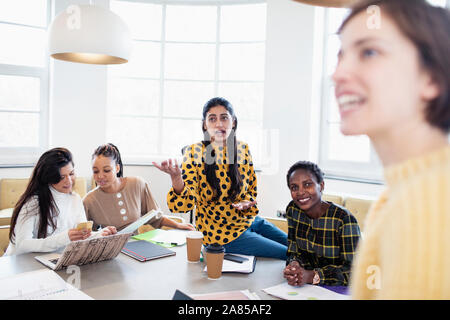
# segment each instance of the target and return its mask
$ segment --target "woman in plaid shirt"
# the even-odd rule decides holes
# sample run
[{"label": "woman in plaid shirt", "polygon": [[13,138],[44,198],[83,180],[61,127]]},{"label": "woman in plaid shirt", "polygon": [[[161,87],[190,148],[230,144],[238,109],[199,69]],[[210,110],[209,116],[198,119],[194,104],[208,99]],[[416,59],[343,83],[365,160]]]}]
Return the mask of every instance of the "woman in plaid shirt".
[{"label": "woman in plaid shirt", "polygon": [[288,256],[287,265],[283,272],[289,284],[297,286],[307,283],[312,284],[335,285],[346,286],[349,282],[352,261],[360,235],[360,230],[356,219],[349,211],[330,202],[322,201],[321,197],[324,188],[323,173],[316,164],[306,161],[299,161],[290,168],[287,174],[287,182],[293,199],[287,206],[286,213],[288,224]]}]

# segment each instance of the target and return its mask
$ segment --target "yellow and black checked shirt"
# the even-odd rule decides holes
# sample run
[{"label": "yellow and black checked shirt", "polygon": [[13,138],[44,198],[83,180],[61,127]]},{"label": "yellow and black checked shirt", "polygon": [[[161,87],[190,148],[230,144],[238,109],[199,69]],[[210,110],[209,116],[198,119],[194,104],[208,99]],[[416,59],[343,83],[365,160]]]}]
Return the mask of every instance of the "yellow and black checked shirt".
[{"label": "yellow and black checked shirt", "polygon": [[[201,142],[190,146],[185,150],[182,166],[182,177],[186,186],[178,196],[171,187],[167,197],[167,204],[171,212],[188,212],[196,207],[196,229],[204,234],[203,242],[205,245],[213,243],[226,244],[239,237],[252,223],[258,213],[258,209],[255,205],[244,211],[239,211],[232,206],[232,202],[228,198],[228,191],[231,186],[231,181],[228,175],[227,152],[226,148],[221,147],[214,149],[216,153],[216,176],[219,180],[221,188],[219,198],[213,202],[214,192],[206,179],[205,165],[206,153],[206,148]],[[236,198],[236,202],[245,200],[252,201],[257,199],[257,182],[249,147],[245,142],[237,141],[237,157],[238,169],[242,179],[242,186],[240,194]]]},{"label": "yellow and black checked shirt", "polygon": [[351,267],[352,262],[360,236],[360,230],[356,218],[348,211],[338,206],[331,202],[327,202],[329,207],[324,215],[317,219],[312,219],[292,201],[287,205],[286,214],[288,225],[288,263],[296,259],[305,270],[317,270],[321,279],[320,284],[329,285],[337,285],[346,286],[349,282]]}]

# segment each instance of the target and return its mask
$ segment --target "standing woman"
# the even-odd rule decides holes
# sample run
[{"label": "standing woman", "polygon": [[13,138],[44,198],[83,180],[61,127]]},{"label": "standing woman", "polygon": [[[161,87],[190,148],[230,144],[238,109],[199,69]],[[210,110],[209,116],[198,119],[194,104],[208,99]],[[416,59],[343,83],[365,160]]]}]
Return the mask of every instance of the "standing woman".
[{"label": "standing woman", "polygon": [[[358,249],[351,282],[352,296],[357,299],[450,299],[450,279],[448,269],[450,261],[450,150],[448,139],[450,123],[450,15],[448,10],[431,6],[423,0],[371,0],[357,3],[339,30],[342,43],[338,65],[333,77],[341,116],[341,131],[347,135],[365,134],[370,138],[383,164],[387,189],[373,206],[367,218],[365,236]],[[368,28],[367,21],[370,17],[366,12],[369,6],[379,9],[381,14],[379,28]]]},{"label": "standing woman", "polygon": [[231,104],[224,98],[213,98],[206,103],[203,109],[203,117],[202,128],[204,135],[204,141],[191,145],[185,150],[183,162],[180,170],[176,160],[166,160],[159,165],[154,163],[157,168],[170,175],[172,182],[172,187],[168,194],[167,201],[169,208],[172,212],[187,212],[196,207],[196,228],[204,234],[203,242],[205,245],[215,243],[224,245],[226,252],[276,258],[285,260],[287,251],[287,235],[272,224],[257,216],[258,210],[256,206],[257,186],[256,177],[248,145],[236,139],[235,134],[237,126],[237,119]]},{"label": "standing woman", "polygon": [[[73,241],[86,239],[91,236],[91,232],[87,230],[79,230],[75,229],[78,223],[85,222],[86,218],[80,196],[72,191],[75,179],[74,165],[70,151],[64,148],[54,148],[44,153],[39,159],[34,169],[30,180],[25,192],[20,198],[13,211],[9,238],[10,242],[5,255],[20,254],[30,252],[50,252],[66,245]],[[115,228],[108,227],[102,230],[102,235],[108,235],[116,232]]]},{"label": "standing woman", "polygon": [[[149,211],[158,209],[159,207],[152,195],[149,184],[140,177],[123,177],[123,166],[120,153],[118,149],[115,145],[109,143],[100,146],[94,151],[92,165],[93,177],[98,187],[91,191],[83,198],[83,202],[88,220],[94,221],[94,227],[109,225],[113,226],[120,230],[138,219]],[[155,228],[160,228],[163,226],[180,229],[191,230],[195,230],[192,225],[184,223],[178,223],[160,214],[148,222]]]}]

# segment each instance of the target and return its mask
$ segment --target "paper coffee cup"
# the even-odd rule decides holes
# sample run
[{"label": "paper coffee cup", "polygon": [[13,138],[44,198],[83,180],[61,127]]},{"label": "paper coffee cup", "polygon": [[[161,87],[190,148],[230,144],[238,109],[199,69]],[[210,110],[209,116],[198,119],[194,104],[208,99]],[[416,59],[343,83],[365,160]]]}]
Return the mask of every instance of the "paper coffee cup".
[{"label": "paper coffee cup", "polygon": [[207,269],[208,279],[215,280],[220,279],[222,274],[223,261],[224,257],[224,250],[223,246],[215,244],[206,246],[206,251]]},{"label": "paper coffee cup", "polygon": [[191,231],[186,234],[187,254],[188,263],[189,262],[199,262],[200,260],[200,254],[202,246],[203,239],[203,235],[202,232],[196,231]]}]

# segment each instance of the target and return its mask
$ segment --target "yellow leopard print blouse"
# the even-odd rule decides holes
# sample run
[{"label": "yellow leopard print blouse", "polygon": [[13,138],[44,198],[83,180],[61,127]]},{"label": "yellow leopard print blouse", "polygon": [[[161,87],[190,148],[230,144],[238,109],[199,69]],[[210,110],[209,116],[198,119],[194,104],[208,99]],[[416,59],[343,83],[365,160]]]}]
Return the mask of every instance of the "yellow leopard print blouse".
[{"label": "yellow leopard print blouse", "polygon": [[[205,245],[213,243],[226,244],[239,237],[252,223],[259,210],[254,206],[244,211],[236,210],[228,198],[228,191],[232,183],[228,175],[227,152],[226,147],[215,147],[216,157],[216,176],[220,181],[221,190],[217,201],[213,201],[214,192],[206,179],[205,168],[206,148],[201,142],[190,146],[185,150],[182,166],[182,175],[185,185],[180,195],[176,194],[172,187],[167,196],[168,206],[171,212],[188,212],[196,207],[196,229],[204,234],[203,242]],[[257,181],[248,144],[238,141],[237,146],[237,157],[238,169],[241,176],[242,184],[241,192],[236,198],[236,203],[245,200],[254,201],[257,196]]]}]

